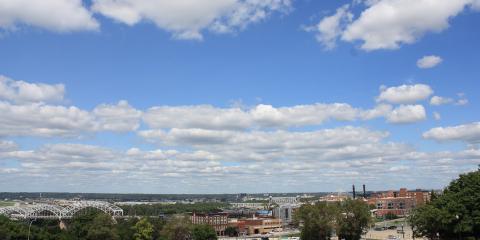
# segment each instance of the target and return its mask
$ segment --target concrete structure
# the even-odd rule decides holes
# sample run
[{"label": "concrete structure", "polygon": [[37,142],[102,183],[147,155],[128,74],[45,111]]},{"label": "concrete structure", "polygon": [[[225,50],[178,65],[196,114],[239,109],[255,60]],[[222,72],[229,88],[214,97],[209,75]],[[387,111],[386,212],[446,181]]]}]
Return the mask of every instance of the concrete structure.
[{"label": "concrete structure", "polygon": [[297,209],[301,206],[294,204],[283,204],[285,205],[281,205],[278,207],[274,208],[273,213],[273,217],[277,218],[282,220],[282,224],[284,228],[285,227],[293,223],[293,217],[295,213],[296,209]]},{"label": "concrete structure", "polygon": [[267,204],[265,203],[229,203],[235,208],[244,208],[260,210],[258,209],[264,209]]},{"label": "concrete structure", "polygon": [[270,202],[278,204],[296,204],[299,200],[299,198],[297,197],[270,197]]},{"label": "concrete structure", "polygon": [[338,195],[331,194],[319,198],[319,201],[322,202],[340,202],[345,200],[349,198],[347,195],[343,195],[337,194]]},{"label": "concrete structure", "polygon": [[219,213],[203,214],[199,214],[193,213],[191,217],[191,222],[194,224],[204,224],[209,225],[213,227],[217,233],[218,236],[224,236],[225,234],[225,230],[228,226],[228,214],[226,213]]}]

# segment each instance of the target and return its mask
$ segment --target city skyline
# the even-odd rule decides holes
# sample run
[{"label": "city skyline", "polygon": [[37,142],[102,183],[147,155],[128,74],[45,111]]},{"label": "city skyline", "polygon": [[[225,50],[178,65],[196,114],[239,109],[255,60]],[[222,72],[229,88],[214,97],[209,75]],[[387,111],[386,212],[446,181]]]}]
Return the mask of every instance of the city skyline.
[{"label": "city skyline", "polygon": [[172,3],[168,1],[95,0],[89,1],[54,0],[39,6],[27,1],[0,0],[0,191],[58,192],[173,193],[329,192],[349,191],[352,184],[359,186],[366,184],[369,191],[406,188],[441,189],[460,174],[478,169],[480,162],[480,133],[478,79],[478,62],[480,34],[475,23],[480,21],[480,0],[441,1],[419,0],[336,1],[278,0],[227,0]]}]

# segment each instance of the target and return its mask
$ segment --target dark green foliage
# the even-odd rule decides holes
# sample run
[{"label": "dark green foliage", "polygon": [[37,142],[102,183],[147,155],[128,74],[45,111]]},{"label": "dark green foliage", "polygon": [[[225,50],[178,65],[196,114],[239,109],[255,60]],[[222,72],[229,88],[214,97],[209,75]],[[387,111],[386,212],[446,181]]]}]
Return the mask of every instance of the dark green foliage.
[{"label": "dark green foliage", "polygon": [[410,217],[409,221],[413,227],[414,231],[417,236],[424,236],[432,239],[436,238],[437,233],[441,239],[448,239],[472,237],[476,239],[480,239],[480,170],[460,175],[459,179],[452,181],[442,194],[431,199],[430,202],[416,209]]},{"label": "dark green foliage", "polygon": [[359,239],[370,223],[371,219],[368,205],[359,200],[348,200],[339,204],[328,204],[325,202],[321,202],[314,205],[307,204],[302,206],[295,215],[297,224],[301,226],[301,239],[310,240],[316,240],[329,239],[335,230],[341,239],[352,240]]},{"label": "dark green foliage", "polygon": [[335,217],[337,213],[337,209],[334,205],[330,206],[324,202],[320,202],[313,205],[308,204],[304,205],[300,208],[295,216],[295,220],[299,225],[303,225],[301,228],[301,240],[319,240],[330,239],[335,226]]},{"label": "dark green foliage", "polygon": [[391,213],[388,213],[384,215],[385,220],[393,220],[398,218],[399,217],[395,214]]},{"label": "dark green foliage", "polygon": [[153,233],[154,231],[153,226],[149,221],[147,218],[143,218],[138,221],[133,228],[135,231],[133,240],[152,240],[153,238]]},{"label": "dark green foliage", "polygon": [[237,236],[238,234],[238,229],[232,226],[228,226],[225,230],[225,235],[230,236],[230,237]]},{"label": "dark green foliage", "polygon": [[367,204],[360,200],[351,200],[349,199],[341,203],[340,208],[340,213],[337,217],[336,221],[337,225],[337,234],[340,239],[351,240],[357,240],[361,239],[361,235],[365,232],[372,220],[370,213],[369,208]]},{"label": "dark green foliage", "polygon": [[212,226],[206,225],[194,225],[192,231],[192,239],[195,240],[216,240],[217,238],[216,232]]},{"label": "dark green foliage", "polygon": [[167,223],[162,230],[161,235],[163,239],[174,240],[183,240],[190,239],[191,235],[192,225],[188,218],[181,216],[177,216],[179,217],[174,217],[167,222]]},{"label": "dark green foliage", "polygon": [[91,240],[96,240],[100,239],[107,240],[117,240],[120,238],[119,237],[114,226],[114,221],[110,215],[106,214],[99,214],[94,218],[90,227],[87,232],[86,239]]},{"label": "dark green foliage", "polygon": [[117,223],[116,226],[117,232],[121,240],[131,240],[134,238],[135,230],[133,227],[138,221],[138,219],[134,218],[129,218],[127,219],[117,219]]},{"label": "dark green foliage", "polygon": [[164,214],[168,215],[175,214],[179,214],[189,212],[204,213],[219,212],[223,211],[220,209],[228,207],[228,204],[222,203],[196,203],[194,204],[166,204],[140,205],[122,206],[125,215],[138,216],[158,216]]}]

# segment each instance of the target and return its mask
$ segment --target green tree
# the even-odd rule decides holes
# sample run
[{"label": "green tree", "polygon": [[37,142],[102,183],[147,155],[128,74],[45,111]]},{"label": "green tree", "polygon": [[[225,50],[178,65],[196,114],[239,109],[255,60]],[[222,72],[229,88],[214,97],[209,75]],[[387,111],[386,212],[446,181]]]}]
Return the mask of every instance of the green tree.
[{"label": "green tree", "polygon": [[217,239],[217,235],[216,232],[212,226],[208,225],[194,225],[192,231],[192,239],[195,240],[215,240]]},{"label": "green tree", "polygon": [[153,231],[154,233],[153,225],[149,222],[147,218],[142,218],[141,220],[137,222],[133,228],[134,228],[135,232],[134,236],[134,240],[152,240],[153,238]]},{"label": "green tree", "polygon": [[115,240],[119,239],[119,237],[114,226],[114,222],[111,216],[107,214],[98,214],[93,220],[91,226],[88,230],[86,237],[86,239],[91,240],[96,240],[100,239],[105,240]]},{"label": "green tree", "polygon": [[116,226],[115,226],[120,239],[123,240],[131,240],[134,238],[135,230],[133,227],[138,221],[138,219],[136,218],[129,218],[125,219],[118,219],[117,222]]},{"label": "green tree", "polygon": [[238,231],[237,228],[236,228],[232,226],[228,226],[225,230],[225,235],[229,236],[231,237],[236,236],[238,235]]},{"label": "green tree", "polygon": [[295,223],[301,227],[301,240],[319,240],[330,239],[331,236],[334,229],[335,217],[337,210],[334,205],[329,205],[325,202],[321,202],[314,205],[306,204],[301,207],[295,215]]},{"label": "green tree", "polygon": [[361,235],[366,231],[372,221],[372,218],[369,210],[369,206],[361,200],[352,200],[348,199],[340,204],[340,212],[337,216],[336,220],[337,228],[337,234],[340,239],[351,240],[357,240],[361,239]]},{"label": "green tree", "polygon": [[175,216],[167,222],[167,223],[163,228],[161,232],[161,237],[165,239],[172,240],[185,240],[190,239],[191,235],[192,225],[189,219],[183,216]]},{"label": "green tree", "polygon": [[438,234],[441,239],[464,238],[468,237],[480,239],[480,168],[479,170],[465,174],[460,175],[459,178],[451,182],[447,188],[439,195],[432,199],[429,203],[414,210],[409,220],[417,236],[423,236],[432,239]]}]

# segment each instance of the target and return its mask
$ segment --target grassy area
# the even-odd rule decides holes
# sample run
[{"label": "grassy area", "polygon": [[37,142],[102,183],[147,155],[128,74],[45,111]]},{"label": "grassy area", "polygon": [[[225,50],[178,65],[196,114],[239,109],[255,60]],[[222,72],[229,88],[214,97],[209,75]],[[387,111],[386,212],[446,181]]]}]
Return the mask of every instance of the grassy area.
[{"label": "grassy area", "polygon": [[15,203],[14,202],[6,201],[0,201],[0,207],[4,207],[13,206]]}]

